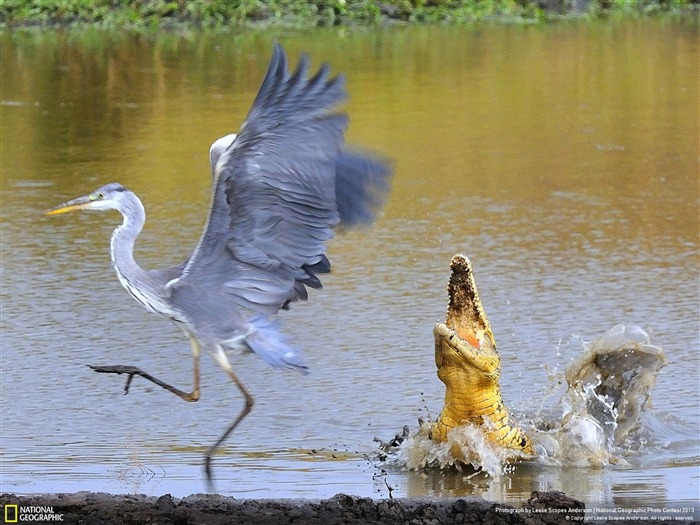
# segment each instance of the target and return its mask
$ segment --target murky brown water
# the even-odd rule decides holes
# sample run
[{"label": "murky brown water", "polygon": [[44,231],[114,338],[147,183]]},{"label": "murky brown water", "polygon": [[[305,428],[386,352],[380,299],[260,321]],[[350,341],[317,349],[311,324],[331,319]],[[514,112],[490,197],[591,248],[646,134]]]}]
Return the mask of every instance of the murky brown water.
[{"label": "murky brown water", "polygon": [[[203,34],[142,36],[121,33],[36,31],[2,32],[2,142],[2,492],[54,492],[84,490],[183,495],[204,490],[201,455],[241,407],[241,399],[216,365],[204,359],[202,400],[192,405],[135,379],[130,395],[122,396],[122,378],[94,375],[85,364],[133,364],[186,388],[192,379],[189,345],[173,327],[144,311],[124,292],[110,269],[107,238],[119,220],[116,214],[44,218],[40,211],[114,179],[140,194],[149,216],[136,256],[146,268],[178,262],[194,245],[203,224],[209,189],[207,150],[213,139],[237,129],[259,85],[275,38],[295,57],[301,50],[347,74],[352,120],[348,139],[395,158],[394,188],[385,213],[373,229],[335,238],[330,249],[335,270],[309,302],[284,315],[285,329],[304,350],[312,373],[306,376],[272,370],[253,355],[235,359],[239,375],[257,399],[256,408],[214,463],[218,491],[243,497],[323,497],[342,492],[371,496],[404,495],[477,495],[514,504],[538,489],[561,490],[590,502],[618,506],[683,504],[697,500],[700,426],[698,158],[698,25],[688,20],[651,19],[518,27],[501,25],[230,35]],[[565,367],[583,351],[580,339],[593,340],[618,323],[641,325],[669,358],[652,393],[655,408],[645,417],[643,444],[626,467],[584,468],[526,465],[497,481],[459,474],[383,472],[362,457],[375,451],[374,436],[389,438],[404,425],[440,411],[443,391],[434,369],[432,327],[444,314],[449,258],[457,251],[468,253],[503,357],[503,398],[524,417],[547,410]]]}]

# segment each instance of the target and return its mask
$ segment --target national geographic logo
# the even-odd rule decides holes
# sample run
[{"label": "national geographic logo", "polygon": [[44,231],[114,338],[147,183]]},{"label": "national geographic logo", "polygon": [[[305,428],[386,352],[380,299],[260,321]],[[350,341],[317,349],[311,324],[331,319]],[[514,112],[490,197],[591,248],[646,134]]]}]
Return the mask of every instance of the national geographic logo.
[{"label": "national geographic logo", "polygon": [[42,522],[63,522],[63,514],[55,512],[53,506],[23,506],[15,504],[6,504],[3,509],[4,513],[4,523],[10,524],[15,523]]}]

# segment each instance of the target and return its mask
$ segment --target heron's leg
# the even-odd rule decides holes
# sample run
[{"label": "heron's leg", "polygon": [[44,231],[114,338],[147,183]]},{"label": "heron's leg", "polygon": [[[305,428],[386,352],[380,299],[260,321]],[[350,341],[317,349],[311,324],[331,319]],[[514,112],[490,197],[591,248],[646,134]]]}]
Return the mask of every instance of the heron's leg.
[{"label": "heron's leg", "polygon": [[213,445],[208,450],[205,457],[205,470],[210,490],[213,489],[213,480],[211,470],[211,459],[217,449],[227,438],[247,415],[251,410],[254,404],[254,399],[236,376],[231,366],[227,356],[222,347],[218,346],[216,352],[211,354],[215,361],[225,370],[244,397],[245,403],[243,408],[237,417],[233,422]]},{"label": "heron's leg", "polygon": [[194,384],[192,392],[188,393],[158,379],[136,367],[132,366],[119,365],[113,366],[99,366],[87,365],[94,371],[100,373],[128,374],[127,380],[124,389],[125,396],[129,391],[130,385],[135,375],[140,376],[152,382],[173,393],[188,402],[194,402],[198,400],[200,396],[199,360],[201,352],[200,346],[196,338],[189,336],[194,360],[193,372],[194,374]]}]

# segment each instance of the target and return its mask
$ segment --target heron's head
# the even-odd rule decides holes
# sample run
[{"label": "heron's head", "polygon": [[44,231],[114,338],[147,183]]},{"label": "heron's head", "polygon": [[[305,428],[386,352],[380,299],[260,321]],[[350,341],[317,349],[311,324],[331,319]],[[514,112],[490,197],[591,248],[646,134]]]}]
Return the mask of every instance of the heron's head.
[{"label": "heron's head", "polygon": [[99,188],[90,194],[70,200],[46,211],[45,215],[57,215],[79,210],[89,210],[100,211],[116,209],[120,211],[123,207],[121,204],[123,199],[126,199],[131,192],[119,183],[111,183]]},{"label": "heron's head", "polygon": [[212,171],[212,176],[214,176],[217,163],[220,157],[224,152],[233,142],[237,136],[236,134],[230,134],[216,140],[211,146],[209,151],[211,171]]}]

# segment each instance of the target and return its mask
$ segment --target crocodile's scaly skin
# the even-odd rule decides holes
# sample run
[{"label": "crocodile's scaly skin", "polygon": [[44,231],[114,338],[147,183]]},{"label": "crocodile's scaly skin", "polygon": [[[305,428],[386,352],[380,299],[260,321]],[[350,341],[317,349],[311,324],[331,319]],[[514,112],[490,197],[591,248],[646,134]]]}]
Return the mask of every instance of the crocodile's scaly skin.
[{"label": "crocodile's scaly skin", "polygon": [[531,441],[520,428],[510,422],[508,411],[502,401],[499,384],[500,368],[500,359],[489,323],[478,295],[470,262],[466,256],[457,253],[451,260],[451,275],[448,287],[449,302],[445,323],[439,323],[434,327],[435,357],[439,378],[446,386],[444,407],[438,419],[431,429],[431,438],[438,441],[446,441],[448,432],[452,429],[468,422],[482,426],[489,438],[503,447],[518,450],[529,454],[533,453]]}]

